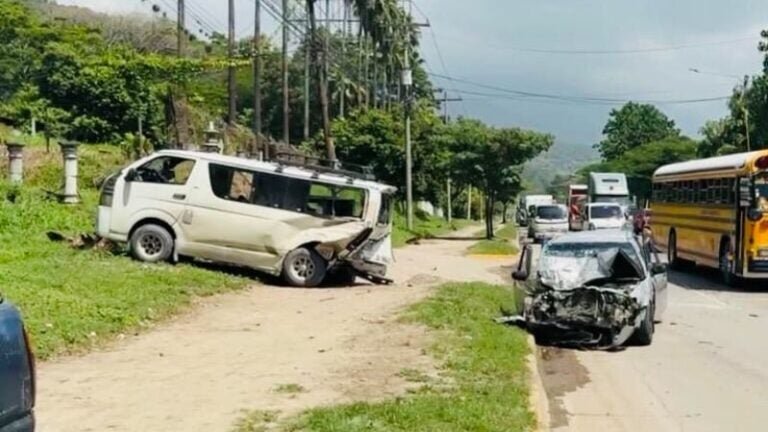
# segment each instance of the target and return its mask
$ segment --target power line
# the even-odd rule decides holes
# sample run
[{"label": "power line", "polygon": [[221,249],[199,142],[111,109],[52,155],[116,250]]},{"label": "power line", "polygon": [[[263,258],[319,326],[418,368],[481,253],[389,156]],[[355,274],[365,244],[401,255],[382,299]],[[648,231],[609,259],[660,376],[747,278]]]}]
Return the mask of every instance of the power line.
[{"label": "power line", "polygon": [[443,38],[458,42],[475,47],[479,44],[487,48],[503,51],[509,51],[527,53],[565,55],[619,55],[653,53],[666,52],[717,46],[732,45],[736,44],[756,41],[756,37],[746,37],[728,40],[704,42],[653,47],[644,47],[621,49],[552,49],[535,47],[505,46],[496,45],[485,42],[481,42],[477,44],[471,43],[464,39],[442,36]]},{"label": "power line", "polygon": [[665,100],[637,100],[613,98],[585,95],[574,95],[552,94],[541,93],[500,87],[447,76],[433,73],[431,76],[455,82],[474,86],[480,88],[511,94],[524,97],[574,102],[595,103],[622,104],[633,101],[641,103],[658,104],[681,104],[707,102],[722,100],[728,100],[731,96],[723,96],[693,99]]}]

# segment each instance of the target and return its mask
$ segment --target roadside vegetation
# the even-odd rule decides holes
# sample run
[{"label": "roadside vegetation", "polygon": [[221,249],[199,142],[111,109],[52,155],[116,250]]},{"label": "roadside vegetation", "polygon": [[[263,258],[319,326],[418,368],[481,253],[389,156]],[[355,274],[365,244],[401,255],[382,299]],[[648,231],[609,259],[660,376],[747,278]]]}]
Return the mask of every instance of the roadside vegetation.
[{"label": "roadside vegetation", "polygon": [[58,191],[61,177],[59,164],[53,162],[55,152],[47,155],[43,148],[30,149],[30,163],[39,164],[28,176],[24,189],[0,182],[0,293],[21,307],[39,359],[45,359],[57,354],[82,350],[121,334],[131,334],[175,313],[188,304],[197,296],[204,296],[244,287],[250,280],[186,265],[143,265],[122,254],[96,250],[76,250],[66,242],[51,242],[46,234],[52,231],[68,236],[92,232],[98,196],[96,189],[87,186],[122,159],[116,147],[97,147],[86,148],[81,162],[82,204],[67,206],[60,204],[48,191]]},{"label": "roadside vegetation", "polygon": [[[469,247],[468,253],[474,255],[514,255],[518,253],[517,236],[517,231],[514,223],[509,223],[496,232],[493,239],[489,240],[485,239],[480,241]],[[484,231],[479,234],[485,234]]]},{"label": "roadside vegetation", "polygon": [[[362,402],[339,406],[313,409],[294,419],[287,419],[276,427],[273,416],[264,420],[273,426],[268,430],[312,431],[320,432],[405,431],[520,431],[533,429],[535,418],[528,405],[528,382],[526,356],[529,350],[525,333],[517,329],[499,325],[492,320],[498,313],[500,307],[514,304],[513,292],[507,287],[475,283],[441,285],[433,297],[409,308],[403,317],[406,321],[427,326],[433,331],[434,343],[427,351],[442,363],[442,372],[439,378],[430,378],[412,370],[401,372],[420,385],[405,396],[392,400],[373,403]],[[260,430],[251,420],[260,416],[249,416],[250,422],[241,422],[236,432]]]},{"label": "roadside vegetation", "polygon": [[476,222],[463,219],[455,219],[450,223],[442,218],[431,216],[425,213],[417,211],[414,216],[414,228],[408,231],[406,217],[400,212],[395,213],[393,220],[393,224],[392,241],[395,248],[403,247],[411,241],[418,239],[426,239],[438,237],[463,228]]}]

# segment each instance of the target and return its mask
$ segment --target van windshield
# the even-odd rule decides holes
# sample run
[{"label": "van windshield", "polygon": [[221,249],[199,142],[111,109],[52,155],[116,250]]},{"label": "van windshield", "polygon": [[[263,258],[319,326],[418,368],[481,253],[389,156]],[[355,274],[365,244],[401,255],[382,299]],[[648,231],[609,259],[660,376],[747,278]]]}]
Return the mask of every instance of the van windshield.
[{"label": "van windshield", "polygon": [[539,206],[536,210],[536,217],[540,219],[549,220],[558,220],[567,218],[567,213],[564,207],[560,206]]},{"label": "van windshield", "polygon": [[622,211],[621,207],[613,205],[596,205],[590,207],[590,217],[593,219],[617,219],[622,218]]}]

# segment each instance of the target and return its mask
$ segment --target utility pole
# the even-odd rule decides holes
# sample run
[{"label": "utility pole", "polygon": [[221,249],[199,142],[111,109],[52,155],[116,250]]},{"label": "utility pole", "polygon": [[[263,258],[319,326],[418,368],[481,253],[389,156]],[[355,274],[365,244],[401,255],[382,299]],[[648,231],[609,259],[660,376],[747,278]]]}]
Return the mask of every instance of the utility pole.
[{"label": "utility pole", "polygon": [[451,102],[459,102],[464,100],[460,97],[450,98],[449,99],[447,91],[443,91],[442,105],[443,111],[443,120],[446,125],[449,121],[448,108],[448,103]]},{"label": "utility pole", "polygon": [[177,53],[178,57],[184,57],[185,53],[185,49],[186,43],[185,39],[186,35],[185,26],[185,0],[178,0],[177,5]]},{"label": "utility pole", "polygon": [[[349,17],[349,9],[347,1],[342,1],[342,6],[343,10],[342,15],[342,56],[341,54],[342,59],[346,59],[346,41],[348,33],[348,28],[347,28]],[[346,93],[346,81],[343,68],[340,78],[340,89],[339,112],[341,118],[345,117]]]},{"label": "utility pole", "polygon": [[289,21],[288,0],[283,0],[282,3],[282,85],[283,107],[283,140],[285,144],[290,144],[290,121],[289,80],[288,48],[289,38]]},{"label": "utility pole", "polygon": [[[412,77],[412,72],[410,68],[410,43],[406,43],[404,66],[402,73],[402,82],[405,88],[405,127],[406,169],[406,199],[407,229],[413,230],[413,222],[414,210],[412,180],[412,154],[411,131],[412,89],[413,80]],[[408,0],[409,8],[407,21],[410,26],[412,10],[412,0]]]},{"label": "utility pole", "polygon": [[253,62],[254,74],[254,108],[253,131],[256,141],[256,151],[264,151],[263,155],[266,155],[266,149],[262,149],[261,137],[262,131],[262,105],[261,78],[263,63],[261,52],[261,0],[255,0],[254,33],[254,58]]},{"label": "utility pole", "polygon": [[449,173],[449,176],[446,182],[447,196],[447,219],[448,223],[452,223],[452,181]]},{"label": "utility pole", "polygon": [[228,76],[228,95],[229,99],[228,118],[228,123],[230,126],[234,125],[236,118],[236,72],[234,63],[235,49],[235,11],[234,0],[229,0],[228,40],[228,57],[229,61]]},{"label": "utility pole", "polygon": [[307,19],[305,23],[305,34],[307,35],[304,42],[305,46],[304,65],[304,93],[303,91],[304,103],[303,134],[304,140],[308,140],[310,135],[310,96],[311,62],[311,48],[312,41],[311,28],[309,20],[309,16],[310,10],[306,8]]},{"label": "utility pole", "polygon": [[749,75],[744,75],[744,82],[741,97],[741,103],[745,120],[745,134],[747,146],[747,151],[751,151],[750,129],[749,126],[749,111],[746,102],[746,95],[750,79]]},{"label": "utility pole", "polygon": [[472,212],[471,214],[472,206],[472,186],[469,186],[468,190],[467,199],[467,220],[472,220]]}]

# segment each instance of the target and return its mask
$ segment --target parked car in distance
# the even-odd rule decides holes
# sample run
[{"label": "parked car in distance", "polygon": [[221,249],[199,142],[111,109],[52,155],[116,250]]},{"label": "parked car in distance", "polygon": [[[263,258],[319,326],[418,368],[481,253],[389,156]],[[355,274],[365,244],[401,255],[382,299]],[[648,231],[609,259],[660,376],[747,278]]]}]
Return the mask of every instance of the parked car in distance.
[{"label": "parked car in distance", "polygon": [[126,242],[134,258],[147,262],[168,261],[184,256],[249,267],[281,277],[291,286],[316,287],[330,276],[335,283],[349,284],[359,275],[377,282],[386,282],[387,267],[392,261],[391,230],[392,205],[395,188],[334,169],[309,168],[191,151],[169,150],[156,153],[127,166],[119,173],[108,178],[102,187],[97,226],[98,235],[119,242]]},{"label": "parked car in distance", "polygon": [[529,227],[529,237],[537,242],[547,240],[563,234],[569,232],[569,225],[568,210],[566,206],[562,205],[540,205],[535,208]]},{"label": "parked car in distance", "polygon": [[553,338],[566,345],[591,345],[609,347],[621,346],[631,338],[639,345],[649,345],[652,341],[656,322],[661,320],[667,304],[667,267],[660,259],[649,241],[639,239],[627,230],[608,230],[600,232],[588,232],[571,233],[555,238],[542,247],[528,244],[523,250],[517,268],[514,273],[517,307],[522,313],[513,320],[522,323],[537,336]]},{"label": "parked car in distance", "polygon": [[18,309],[13,305],[0,297],[0,432],[32,432],[35,428],[34,410],[35,402],[35,370],[34,359],[26,332]]},{"label": "parked car in distance", "polygon": [[624,210],[620,204],[610,203],[589,203],[584,205],[582,212],[582,230],[590,230],[613,229],[621,228],[627,223]]}]

